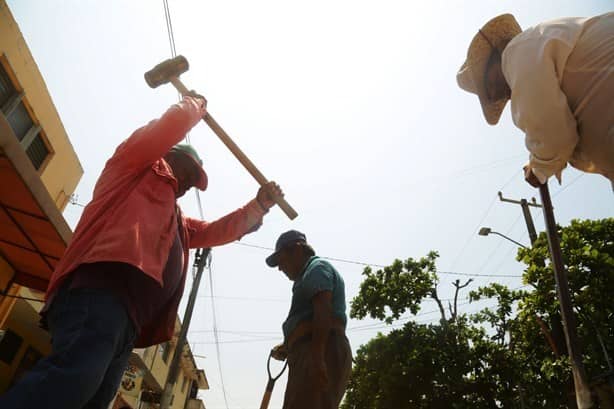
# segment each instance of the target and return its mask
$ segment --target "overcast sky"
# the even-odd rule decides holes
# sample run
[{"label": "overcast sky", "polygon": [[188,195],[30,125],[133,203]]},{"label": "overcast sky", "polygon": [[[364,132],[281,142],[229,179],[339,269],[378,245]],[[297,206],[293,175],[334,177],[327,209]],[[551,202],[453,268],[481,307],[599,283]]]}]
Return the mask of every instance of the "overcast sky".
[{"label": "overcast sky", "polygon": [[[439,270],[473,275],[473,289],[494,281],[519,288],[523,266],[514,260],[516,246],[497,236],[477,237],[478,228],[485,225],[523,243],[529,242],[520,207],[498,201],[497,191],[512,199],[538,197],[538,192],[525,183],[520,171],[528,156],[521,131],[514,127],[507,107],[498,126],[490,127],[483,119],[477,98],[457,88],[455,76],[475,31],[491,17],[506,12],[514,13],[523,28],[557,17],[595,15],[613,9],[611,1],[488,1],[442,2],[313,0],[304,2],[273,0],[169,1],[169,5],[177,53],[187,56],[191,68],[181,79],[208,98],[210,113],[269,179],[277,181],[300,216],[292,222],[276,207],[267,216],[261,229],[236,244],[214,249],[212,271],[223,377],[229,409],[258,408],[266,382],[266,358],[271,347],[282,340],[280,327],[290,306],[291,284],[279,271],[267,268],[264,261],[275,241],[280,233],[291,228],[302,230],[320,255],[354,262],[332,261],[345,278],[348,303],[357,294],[364,264],[388,265],[396,258],[421,257],[431,250],[440,252]],[[11,0],[7,1],[36,60],[85,172],[76,191],[80,203],[87,203],[104,164],[119,143],[135,129],[162,114],[178,97],[169,85],[151,90],[143,80],[143,73],[171,55],[162,1],[76,1]],[[200,197],[207,221],[220,217],[254,198],[258,185],[204,123],[193,129],[189,138],[204,159],[210,186]],[[554,180],[550,185],[558,223],[568,224],[571,219],[612,217],[614,202],[610,184],[605,178],[566,169],[561,187]],[[208,409],[225,408],[212,329],[210,276],[204,277],[189,336],[199,366],[205,369],[212,389],[201,394]],[[347,333],[354,350],[385,328],[369,321],[350,320]],[[189,216],[199,217],[196,194],[190,191],[180,203]],[[441,274],[440,293],[443,299],[453,295],[451,281],[465,276]],[[426,302],[416,321],[429,322],[438,319],[433,302]],[[281,407],[286,375],[276,385],[270,407]],[[70,204],[63,215],[74,228],[82,209]],[[468,304],[461,300],[461,312],[472,312],[493,302]],[[541,211],[532,210],[538,230],[544,229]]]}]

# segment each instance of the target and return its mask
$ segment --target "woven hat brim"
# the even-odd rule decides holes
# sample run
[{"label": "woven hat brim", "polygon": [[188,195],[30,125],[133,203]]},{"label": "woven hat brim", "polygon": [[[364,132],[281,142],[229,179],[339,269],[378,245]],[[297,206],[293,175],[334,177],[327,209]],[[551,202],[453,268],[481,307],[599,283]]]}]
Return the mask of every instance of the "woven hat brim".
[{"label": "woven hat brim", "polygon": [[490,55],[493,51],[493,47],[484,37],[485,34],[496,48],[502,51],[507,43],[514,37],[522,31],[514,16],[510,14],[503,14],[492,19],[484,25],[481,29],[484,35],[478,32],[471,41],[467,54],[467,58],[457,73],[457,82],[459,87],[478,96],[484,117],[489,124],[493,125],[497,124],[508,100],[509,99],[503,99],[495,101],[489,101],[485,86],[484,77]]}]

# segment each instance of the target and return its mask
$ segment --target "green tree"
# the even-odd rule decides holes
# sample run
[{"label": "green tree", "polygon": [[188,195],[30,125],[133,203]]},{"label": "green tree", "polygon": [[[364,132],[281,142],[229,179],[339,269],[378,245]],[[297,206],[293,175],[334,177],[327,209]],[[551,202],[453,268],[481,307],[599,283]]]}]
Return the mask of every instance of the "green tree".
[{"label": "green tree", "polygon": [[[611,296],[614,292],[614,218],[599,220],[573,220],[569,226],[559,228],[562,254],[567,273],[572,302],[575,308],[578,335],[583,352],[583,359],[587,373],[604,403],[609,398],[607,388],[599,387],[607,380],[603,375],[611,371],[609,366],[614,364],[614,303]],[[533,288],[522,300],[518,314],[518,320],[523,327],[517,335],[522,348],[534,354],[535,359],[542,362],[543,375],[549,378],[553,387],[571,389],[571,376],[566,356],[566,347],[563,335],[558,302],[556,295],[554,275],[551,265],[545,262],[548,258],[548,246],[546,234],[542,233],[532,247],[519,250],[517,259],[527,265],[523,278],[525,282]],[[540,328],[541,342],[535,344],[537,331],[530,332],[528,328],[535,328],[541,319],[544,325]],[[602,407],[613,407],[603,403]]]},{"label": "green tree", "polygon": [[[367,268],[363,271],[364,278],[359,294],[351,303],[351,316],[355,318],[371,317],[392,324],[406,313],[417,314],[426,298],[434,299],[440,311],[440,324],[423,325],[410,321],[386,335],[380,334],[358,350],[352,375],[343,408],[506,408],[554,408],[574,407],[570,372],[558,309],[553,273],[547,261],[549,256],[546,237],[543,232],[531,248],[519,250],[517,259],[526,265],[523,279],[529,290],[512,290],[495,282],[470,293],[471,302],[487,298],[496,300],[496,304],[468,317],[457,310],[458,292],[471,283],[453,282],[456,289],[453,301],[449,303],[447,312],[437,294],[436,251],[420,259],[396,260],[389,266],[377,271]],[[614,218],[594,221],[572,221],[571,225],[560,230],[562,253],[568,272],[573,301],[577,312],[578,329],[588,374],[594,380],[609,370],[607,356],[614,354],[614,305],[610,296],[614,291]],[[614,403],[607,400],[608,388],[601,388],[599,393],[603,407],[614,407]]]},{"label": "green tree", "polygon": [[476,408],[498,408],[495,394],[490,382],[484,382],[485,377],[470,376],[476,371],[483,370],[484,365],[474,346],[475,340],[485,338],[485,333],[483,329],[471,325],[466,315],[458,313],[458,293],[472,282],[472,279],[462,284],[458,280],[453,283],[455,290],[453,302],[449,302],[447,311],[437,293],[438,280],[435,262],[438,256],[436,252],[430,252],[427,256],[417,260],[410,258],[405,261],[396,260],[388,267],[375,271],[367,267],[363,272],[364,278],[358,295],[351,303],[351,316],[357,318],[372,317],[391,324],[405,313],[417,314],[420,310],[422,301],[430,297],[437,303],[440,314],[439,325],[422,325],[410,321],[399,329],[395,329],[385,336],[380,334],[358,350],[352,375],[343,408],[462,408],[469,404]]}]

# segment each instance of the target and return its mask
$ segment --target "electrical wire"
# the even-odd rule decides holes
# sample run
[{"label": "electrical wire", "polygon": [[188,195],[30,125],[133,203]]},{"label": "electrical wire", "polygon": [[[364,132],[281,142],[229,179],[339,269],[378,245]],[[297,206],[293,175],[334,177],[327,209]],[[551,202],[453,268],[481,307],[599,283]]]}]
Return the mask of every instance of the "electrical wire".
[{"label": "electrical wire", "polygon": [[[451,275],[473,277],[504,278],[521,278],[523,275],[497,274],[490,274],[470,273],[450,271],[436,271],[437,274]],[[380,264],[364,262],[327,256],[320,256],[321,258],[333,261],[345,263],[372,267],[383,268],[387,267],[387,266]],[[274,248],[254,244],[239,242],[234,242],[230,244],[270,251],[274,251]],[[203,220],[204,218],[200,197],[197,190],[198,209]],[[197,298],[206,297],[212,297],[222,299],[243,299],[247,300],[249,298],[235,297],[216,297],[212,295],[210,296],[200,296]],[[281,299],[268,299],[268,301],[286,301]],[[78,203],[70,203],[84,206]],[[520,219],[518,218],[514,224]],[[483,266],[480,271],[485,267]],[[488,258],[493,255],[491,254]]]},{"label": "electrical wire", "polygon": [[215,343],[216,352],[217,356],[218,368],[220,375],[220,381],[222,389],[225,404],[228,409],[228,404],[226,391],[225,387],[224,380],[222,373],[222,366],[220,349],[219,345],[220,345],[219,335],[217,325],[215,302],[213,281],[212,264],[212,257],[210,252],[208,265],[209,277],[211,300],[212,314],[213,332]]},{"label": "electrical wire", "polygon": [[[476,227],[471,233],[465,242],[464,246],[461,249],[451,264],[452,269],[453,268],[469,246],[469,244],[474,237],[484,221],[490,212],[496,201],[498,196],[495,196],[490,203]],[[499,190],[500,191],[504,190],[522,171],[522,169],[519,169],[507,180]]]},{"label": "electrical wire", "polygon": [[[496,246],[487,257],[486,260],[478,271],[480,273],[484,270],[491,260],[491,259],[494,255],[504,243],[504,240],[499,240],[499,241]],[[520,220],[523,214],[519,214],[512,224],[510,228],[508,228],[504,235],[508,236],[513,229]]]},{"label": "electrical wire", "polygon": [[[407,321],[414,320],[419,317],[440,313],[439,308],[427,311],[400,317],[394,320],[390,324],[379,322],[351,327],[347,328],[346,332],[349,333],[385,329],[391,329],[398,328]],[[246,339],[219,341],[224,344],[232,344],[279,340],[279,337],[265,337],[268,335],[278,334],[278,331],[243,331],[219,330],[218,332],[251,337]],[[496,297],[485,297],[471,302],[469,297],[458,298],[458,301],[466,301],[456,305],[458,307],[490,300]],[[492,305],[480,306],[479,309],[471,311],[458,311],[464,314],[477,311],[483,308],[488,308]],[[193,343],[198,345],[207,344],[213,344],[216,342],[204,341],[200,341]],[[530,286],[526,284],[511,289],[516,291]],[[203,330],[198,330],[193,333],[205,333],[211,331]],[[432,322],[433,318],[425,321],[415,321],[418,323]],[[439,301],[451,301],[454,299],[442,299]]]},{"label": "electrical wire", "polygon": [[174,57],[176,56],[176,51],[174,38],[174,34],[170,15],[170,11],[167,0],[163,0],[167,30],[171,52],[171,56]]},{"label": "electrical wire", "polygon": [[[499,277],[504,278],[521,278],[522,275],[493,274],[481,274],[469,273],[450,271],[440,271],[436,271],[437,274],[452,275],[472,277],[484,277],[495,278]],[[371,267],[384,268],[388,266],[379,264],[338,258],[334,257],[324,256],[319,256],[321,258],[333,261],[341,262],[351,264],[367,266]],[[247,247],[255,248],[270,251],[274,251],[273,248],[253,244],[238,242],[234,242],[231,244]]]},{"label": "electrical wire", "polygon": [[578,175],[569,183],[560,189],[555,193],[552,196],[553,198],[557,196],[579,180],[579,179],[585,175],[587,174],[583,172]]},{"label": "electrical wire", "polygon": [[[218,363],[218,367],[225,406],[228,409],[228,401],[224,382],[219,345],[219,339],[217,331],[215,300],[213,286],[213,281],[211,265],[211,252],[209,252],[209,261],[208,266],[210,286],[211,302],[212,307],[213,327]],[[164,9],[171,54],[172,58],[176,57],[176,48],[169,5],[167,0],[163,0]],[[195,190],[197,205],[201,219],[204,219],[203,207],[198,190]],[[188,144],[190,143],[190,137],[188,132],[185,138]],[[183,98],[179,93],[179,99]]]}]

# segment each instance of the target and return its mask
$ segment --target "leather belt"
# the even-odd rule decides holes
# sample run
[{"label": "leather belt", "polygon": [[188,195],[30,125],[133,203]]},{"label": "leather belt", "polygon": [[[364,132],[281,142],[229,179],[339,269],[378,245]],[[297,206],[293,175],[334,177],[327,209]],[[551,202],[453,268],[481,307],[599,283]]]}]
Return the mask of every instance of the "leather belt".
[{"label": "leather belt", "polygon": [[[313,325],[312,321],[301,321],[285,341],[289,349],[299,340],[303,338],[311,335],[313,331]],[[330,332],[340,335],[345,335],[345,326],[341,320],[334,318],[330,328]]]}]

